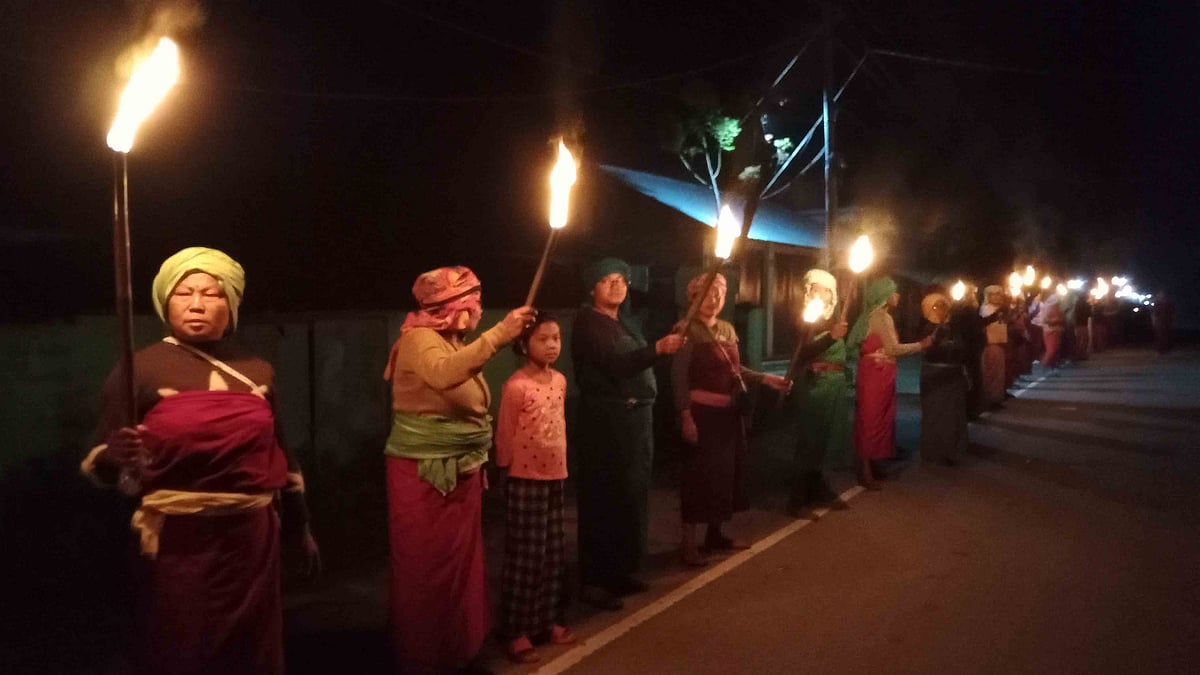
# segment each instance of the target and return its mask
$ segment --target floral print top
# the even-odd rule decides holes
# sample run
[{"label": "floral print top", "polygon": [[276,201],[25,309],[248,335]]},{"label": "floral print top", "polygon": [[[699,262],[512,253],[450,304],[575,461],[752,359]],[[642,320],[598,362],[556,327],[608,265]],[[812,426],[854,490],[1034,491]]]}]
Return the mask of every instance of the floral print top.
[{"label": "floral print top", "polygon": [[551,381],[545,384],[537,382],[531,375],[522,369],[513,374],[503,385],[495,442],[496,465],[509,468],[509,477],[539,480],[558,480],[567,478],[565,406],[566,379],[559,371],[551,370]]}]

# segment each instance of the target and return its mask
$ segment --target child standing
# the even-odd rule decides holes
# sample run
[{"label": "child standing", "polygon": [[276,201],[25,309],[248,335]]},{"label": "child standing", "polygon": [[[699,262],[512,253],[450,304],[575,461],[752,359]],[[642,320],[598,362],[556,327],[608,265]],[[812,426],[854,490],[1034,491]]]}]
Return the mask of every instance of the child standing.
[{"label": "child standing", "polygon": [[563,624],[565,579],[563,515],[564,480],[567,476],[565,414],[566,378],[552,366],[561,353],[561,330],[556,318],[542,312],[517,341],[514,348],[527,360],[503,385],[495,444],[497,466],[507,470],[507,518],[501,606],[503,632],[508,658],[522,664],[540,660],[531,640],[547,639],[554,644],[573,644],[575,637]]}]

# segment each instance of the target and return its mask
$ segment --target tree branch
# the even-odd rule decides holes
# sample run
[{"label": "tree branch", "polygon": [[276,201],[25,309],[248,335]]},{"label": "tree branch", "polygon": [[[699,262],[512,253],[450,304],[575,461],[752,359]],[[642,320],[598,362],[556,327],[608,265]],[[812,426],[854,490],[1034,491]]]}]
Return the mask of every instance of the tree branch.
[{"label": "tree branch", "polygon": [[782,163],[776,171],[771,179],[763,189],[763,195],[771,189],[780,177],[787,169],[796,156],[809,144],[823,121],[823,116],[819,116],[806,135],[793,149],[786,160]]},{"label": "tree branch", "polygon": [[718,166],[714,169],[712,161],[712,157],[709,153],[709,148],[707,136],[702,136],[702,141],[706,163],[711,180],[710,186],[713,192],[718,219],[721,205],[719,188],[717,179],[720,171],[720,147],[717,148],[717,156]]},{"label": "tree branch", "polygon": [[699,183],[707,187],[708,183],[697,173],[684,157],[681,153],[677,155],[687,172]]}]

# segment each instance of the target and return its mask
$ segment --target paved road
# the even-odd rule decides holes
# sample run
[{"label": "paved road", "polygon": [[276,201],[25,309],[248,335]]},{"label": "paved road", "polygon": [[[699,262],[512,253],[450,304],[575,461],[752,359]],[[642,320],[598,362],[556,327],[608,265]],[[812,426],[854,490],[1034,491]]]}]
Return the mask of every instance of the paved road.
[{"label": "paved road", "polygon": [[[1133,351],[1109,353],[1046,378],[971,428],[972,450],[958,469],[913,467],[878,493],[857,494],[850,509],[800,529],[578,661],[569,673],[733,673],[959,672],[1200,673],[1200,390],[1200,354],[1193,351],[1164,357]],[[572,650],[546,654],[565,658],[545,664],[547,673],[566,665]],[[607,634],[582,625],[592,645]],[[618,632],[625,617],[603,627]],[[587,641],[574,656],[592,651]]]}]

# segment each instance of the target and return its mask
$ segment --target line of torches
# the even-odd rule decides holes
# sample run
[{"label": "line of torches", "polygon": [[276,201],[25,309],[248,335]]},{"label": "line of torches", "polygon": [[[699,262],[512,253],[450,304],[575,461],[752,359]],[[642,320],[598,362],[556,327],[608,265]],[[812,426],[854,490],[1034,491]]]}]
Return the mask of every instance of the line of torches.
[{"label": "line of torches", "polygon": [[[1031,265],[1026,265],[1024,272],[1014,271],[1008,277],[1008,292],[1013,299],[1021,299],[1028,289],[1036,287],[1047,293],[1053,288],[1054,294],[1064,298],[1069,292],[1082,290],[1086,282],[1080,280],[1072,280],[1065,283],[1055,281],[1053,277],[1046,275],[1038,281],[1036,269]],[[1097,301],[1106,297],[1114,286],[1122,289],[1117,296],[1134,293],[1125,277],[1112,277],[1111,284],[1098,276],[1095,286],[1087,294]],[[967,285],[960,278],[951,288],[951,296],[954,301],[961,301],[965,296]]]},{"label": "line of torches", "polygon": [[[120,353],[119,370],[126,423],[132,424],[136,419],[132,366],[132,312],[129,273],[129,227],[127,157],[139,127],[159,105],[178,80],[180,72],[178,46],[165,36],[159,40],[154,51],[136,67],[120,98],[119,110],[107,137],[107,143],[114,153],[114,260],[117,310],[120,333]],[[549,235],[524,304],[534,305],[554,244],[569,218],[570,193],[577,179],[577,164],[566,144],[560,138],[556,162],[550,175]],[[736,240],[748,236],[749,222],[739,222],[728,205],[722,205],[716,221],[715,261],[709,271],[706,286],[711,285],[720,267],[731,257]],[[858,287],[857,277],[873,263],[875,253],[866,234],[858,237],[850,248],[848,264],[852,276],[841,284],[845,286],[840,321],[844,322]],[[1031,264],[1022,273],[1014,271],[1009,277],[1009,290],[1013,298],[1021,297],[1025,288],[1033,287],[1038,275]],[[802,315],[804,324],[813,324],[825,315],[826,308],[823,298],[813,297],[806,303]],[[702,292],[690,303],[683,326],[691,325],[707,292]],[[1098,300],[1109,294],[1110,285],[1100,278],[1090,294]],[[952,299],[960,302],[965,295],[966,283],[959,279],[951,289]],[[1050,276],[1041,278],[1040,286],[1045,292],[1054,284]],[[1060,283],[1054,288],[1059,295],[1066,295],[1068,287]],[[1126,289],[1125,280],[1114,277],[1113,283]]]}]

